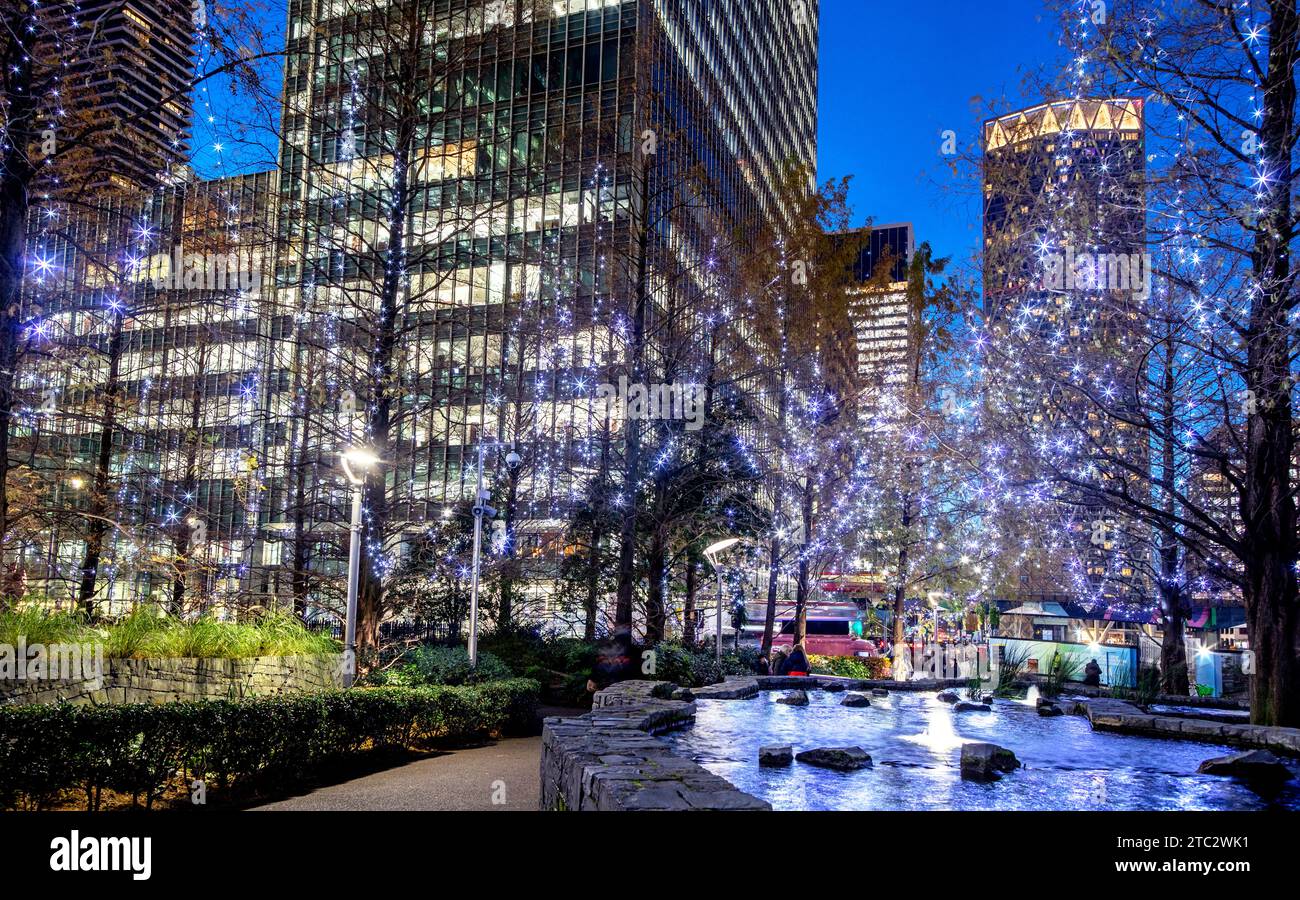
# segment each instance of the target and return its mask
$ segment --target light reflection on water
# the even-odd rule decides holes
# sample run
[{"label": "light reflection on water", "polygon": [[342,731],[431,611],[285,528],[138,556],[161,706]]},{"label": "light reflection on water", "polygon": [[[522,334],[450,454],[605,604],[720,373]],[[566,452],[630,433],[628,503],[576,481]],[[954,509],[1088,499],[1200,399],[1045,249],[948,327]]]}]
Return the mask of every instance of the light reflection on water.
[{"label": "light reflection on water", "polygon": [[[841,695],[809,690],[810,706],[796,707],[775,703],[781,692],[769,691],[745,701],[698,700],[695,726],[665,736],[680,752],[750,793],[767,800],[777,809],[852,810],[962,809],[1085,810],[1244,810],[1282,807],[1300,809],[1300,783],[1294,779],[1269,798],[1232,779],[1195,774],[1200,761],[1237,751],[1225,746],[1093,732],[1085,718],[1074,716],[1040,717],[1032,707],[1013,701],[994,701],[993,712],[955,712],[932,693],[893,693],[865,708],[840,707]],[[859,745],[873,756],[875,768],[852,773],[839,773],[799,764],[783,769],[761,768],[757,763],[759,746],[789,744],[798,751],[815,747]],[[1025,767],[990,785],[961,780],[959,771],[960,745],[969,741],[991,741],[1013,750]]]}]

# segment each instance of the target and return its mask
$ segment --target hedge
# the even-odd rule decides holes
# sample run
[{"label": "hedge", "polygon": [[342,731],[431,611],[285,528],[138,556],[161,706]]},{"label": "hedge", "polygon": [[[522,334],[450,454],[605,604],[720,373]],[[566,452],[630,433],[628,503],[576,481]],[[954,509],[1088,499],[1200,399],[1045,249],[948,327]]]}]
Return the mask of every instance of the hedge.
[{"label": "hedge", "polygon": [[157,799],[201,779],[209,792],[250,793],[280,789],[311,775],[316,768],[362,752],[424,747],[433,744],[471,741],[527,728],[535,715],[539,686],[534,680],[514,679],[466,687],[368,688],[312,694],[230,700],[96,706],[64,704],[0,707],[0,809],[43,809],[67,800],[67,793],[80,791],[87,810],[99,809],[105,791],[130,796],[132,804],[150,808]]},{"label": "hedge", "polygon": [[878,680],[892,678],[892,662],[889,658],[880,656],[870,657],[814,656],[810,657],[813,674],[829,674],[843,677],[867,680]]}]

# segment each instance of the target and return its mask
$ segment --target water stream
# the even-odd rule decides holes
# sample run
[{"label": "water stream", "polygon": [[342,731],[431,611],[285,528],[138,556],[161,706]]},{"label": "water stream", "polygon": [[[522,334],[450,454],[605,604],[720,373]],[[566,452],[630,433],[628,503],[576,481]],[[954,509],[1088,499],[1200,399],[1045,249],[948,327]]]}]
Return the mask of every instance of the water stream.
[{"label": "water stream", "polygon": [[[1236,752],[1237,748],[1186,741],[1153,739],[1093,731],[1085,718],[1077,716],[1040,717],[1029,702],[997,699],[991,712],[956,712],[932,693],[893,693],[865,708],[840,707],[841,694],[809,691],[810,706],[798,707],[775,703],[781,692],[769,691],[744,701],[699,700],[695,726],[666,736],[680,752],[778,809],[847,810],[1245,810],[1271,808],[1300,809],[1300,783],[1295,778],[1269,797],[1236,780],[1195,774],[1204,759]],[[814,747],[858,745],[872,755],[875,768],[842,774],[797,763],[789,768],[761,768],[757,762],[759,746],[789,744],[797,751]],[[961,780],[959,766],[960,746],[967,741],[991,741],[1014,751],[1025,767],[990,785]]]}]

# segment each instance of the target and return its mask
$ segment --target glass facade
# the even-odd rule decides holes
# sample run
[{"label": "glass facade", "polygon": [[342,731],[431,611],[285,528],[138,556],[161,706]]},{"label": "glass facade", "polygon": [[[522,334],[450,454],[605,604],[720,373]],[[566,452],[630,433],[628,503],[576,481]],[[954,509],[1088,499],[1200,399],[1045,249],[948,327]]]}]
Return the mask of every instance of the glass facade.
[{"label": "glass facade", "polygon": [[[714,352],[697,325],[716,308],[717,237],[780,222],[775,174],[788,159],[813,165],[816,122],[816,4],[586,0],[398,0],[295,0],[289,4],[279,172],[158,191],[108,241],[132,259],[115,264],[105,282],[124,299],[120,316],[94,287],[93,263],[59,264],[67,279],[65,339],[94,347],[95,365],[62,372],[62,395],[88,397],[84,411],[61,405],[58,424],[36,440],[62,472],[78,466],[82,495],[62,485],[49,503],[82,511],[34,537],[24,552],[29,573],[50,575],[52,596],[73,600],[81,575],[102,435],[109,434],[103,489],[131,494],[110,502],[100,575],[118,601],[176,596],[229,607],[293,602],[303,609],[338,609],[346,560],[348,492],[337,457],[348,445],[369,444],[383,460],[383,478],[367,497],[366,566],[379,577],[399,569],[431,526],[473,495],[474,466],[483,446],[490,483],[510,448],[524,460],[511,477],[516,553],[540,563],[563,552],[561,521],[621,434],[603,415],[596,388],[631,373],[628,328],[637,296],[648,298],[645,368],[695,370]],[[171,246],[239,241],[259,269],[257,289],[155,288],[138,274],[167,270]],[[148,526],[149,545],[124,543],[127,526]],[[127,399],[105,403],[105,384]]]}]

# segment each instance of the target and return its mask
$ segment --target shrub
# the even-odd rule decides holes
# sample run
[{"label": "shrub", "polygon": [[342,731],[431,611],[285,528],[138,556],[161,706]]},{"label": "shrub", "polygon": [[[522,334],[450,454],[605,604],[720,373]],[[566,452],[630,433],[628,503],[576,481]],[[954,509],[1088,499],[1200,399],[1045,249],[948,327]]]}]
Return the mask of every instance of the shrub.
[{"label": "shrub", "polygon": [[1138,671],[1136,686],[1132,683],[1132,679],[1127,672],[1122,672],[1112,678],[1109,693],[1111,697],[1132,701],[1141,706],[1149,705],[1159,696],[1161,682],[1159,668],[1153,664],[1143,664]]},{"label": "shrub", "polygon": [[1059,696],[1068,681],[1076,681],[1084,665],[1080,656],[1073,653],[1063,653],[1058,650],[1054,654],[1049,664],[1045,679],[1042,684],[1042,692],[1049,697]]},{"label": "shrub", "polygon": [[242,658],[262,656],[312,655],[338,652],[338,644],[330,637],[307,629],[295,618],[285,613],[269,611],[247,622],[224,622],[208,617],[185,621],[163,616],[141,608],[106,628],[105,656],[119,658],[157,658],[180,657],[213,658]]},{"label": "shrub", "polygon": [[1004,643],[1001,648],[998,672],[998,680],[993,692],[995,697],[1008,697],[1014,695],[1017,691],[1015,682],[1020,679],[1028,664],[1029,648]]},{"label": "shrub", "polygon": [[814,656],[809,659],[814,674],[827,674],[850,678],[866,680],[875,680],[890,679],[892,671],[891,661],[885,657]]},{"label": "shrub", "polygon": [[512,677],[511,669],[492,653],[484,651],[478,653],[477,668],[471,668],[468,653],[464,647],[434,645],[430,644],[417,647],[410,651],[395,665],[369,679],[367,683],[390,686],[449,685],[473,684],[505,679]]},{"label": "shrub", "polygon": [[186,621],[168,617],[142,607],[115,622],[96,628],[90,627],[79,614],[58,612],[32,606],[17,609],[0,612],[0,643],[16,644],[20,635],[30,644],[103,642],[105,656],[109,658],[242,658],[258,656],[318,655],[339,652],[339,644],[328,636],[309,630],[292,615],[270,610],[247,622],[226,622],[207,617]]},{"label": "shrub", "polygon": [[0,706],[0,808],[43,809],[78,790],[87,809],[99,809],[105,790],[128,796],[133,804],[148,807],[170,792],[185,791],[192,779],[201,779],[213,790],[246,796],[254,792],[280,790],[304,778],[321,765],[362,752],[478,740],[527,728],[535,715],[539,686],[533,681],[518,679],[465,687],[367,688],[319,694],[161,704]]},{"label": "shrub", "polygon": [[82,618],[74,613],[48,611],[38,607],[28,605],[12,609],[0,610],[0,643],[16,646],[20,637],[24,638],[28,644],[78,643],[93,639]]}]

